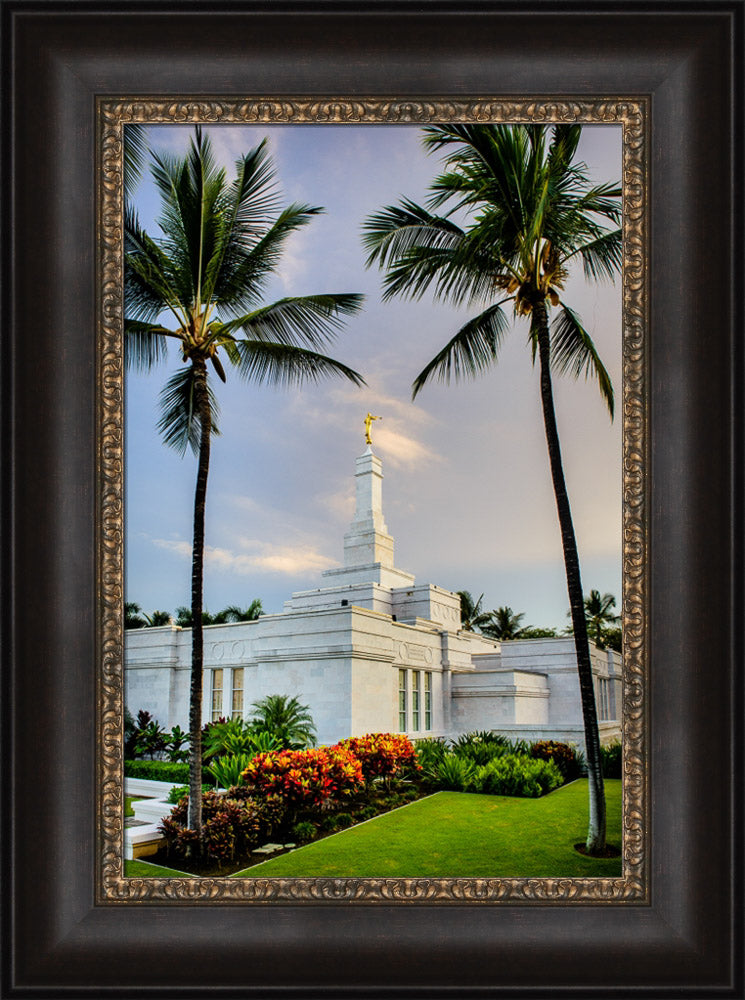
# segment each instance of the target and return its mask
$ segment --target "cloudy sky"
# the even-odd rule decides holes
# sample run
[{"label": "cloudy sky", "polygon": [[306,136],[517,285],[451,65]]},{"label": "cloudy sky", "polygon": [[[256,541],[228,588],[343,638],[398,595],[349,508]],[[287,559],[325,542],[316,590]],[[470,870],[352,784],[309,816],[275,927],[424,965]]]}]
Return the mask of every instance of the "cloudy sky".
[{"label": "cloudy sky", "polygon": [[[267,135],[285,203],[299,201],[325,207],[325,212],[292,238],[266,300],[320,292],[365,293],[365,310],[348,322],[329,353],[364,375],[366,388],[337,381],[289,390],[244,383],[228,369],[228,385],[217,384],[222,434],[213,440],[207,507],[205,605],[211,612],[260,597],[266,612],[278,612],[292,592],[323,586],[321,571],[341,565],[344,534],[353,515],[355,457],[364,451],[364,417],[368,410],[384,418],[373,425],[373,449],[383,460],[385,520],[396,545],[396,565],[422,582],[483,595],[485,609],[506,605],[526,614],[523,624],[565,627],[568,606],[560,541],[541,415],[537,369],[532,366],[525,322],[516,324],[503,342],[498,365],[475,381],[427,386],[412,404],[411,381],[477,308],[456,310],[432,299],[381,301],[381,271],[367,270],[360,235],[364,217],[404,195],[421,202],[440,165],[439,155],[423,152],[420,129],[409,126],[217,126],[207,129],[218,157],[232,172],[234,160]],[[612,424],[594,382],[556,379],[555,401],[586,593],[593,587],[621,598],[621,284],[586,286],[579,267],[566,286],[565,301],[580,313],[614,382],[617,418]],[[196,460],[190,451],[183,458],[165,446],[156,432],[159,391],[180,360],[173,351],[169,363],[148,374],[127,373],[125,408],[126,505],[125,596],[148,612],[190,604],[191,521]],[[585,126],[579,151],[597,182],[621,179],[621,129],[616,126]],[[170,124],[149,130],[151,148],[181,154],[192,129]],[[148,176],[134,196],[142,224],[157,237],[158,202]]]}]

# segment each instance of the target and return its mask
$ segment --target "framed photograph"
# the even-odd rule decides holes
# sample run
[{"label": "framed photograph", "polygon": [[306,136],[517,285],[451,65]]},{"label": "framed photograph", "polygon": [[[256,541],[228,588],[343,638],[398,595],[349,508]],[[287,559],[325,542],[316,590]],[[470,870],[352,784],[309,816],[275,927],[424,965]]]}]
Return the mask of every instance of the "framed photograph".
[{"label": "framed photograph", "polygon": [[[740,613],[742,416],[734,388],[742,367],[734,289],[741,262],[741,100],[733,56],[742,49],[742,4],[627,12],[610,4],[536,9],[333,5],[327,8],[63,8],[17,2],[2,5],[13,84],[5,103],[7,250],[5,264],[6,500],[13,529],[6,550],[8,665],[5,675],[9,816],[5,903],[11,958],[4,973],[6,995],[96,990],[105,995],[434,995],[601,992],[737,996],[742,987],[741,871],[733,847],[742,809],[733,784],[742,710]],[[370,262],[395,299],[402,267],[381,229],[424,223],[457,238],[464,215],[424,216],[410,140],[426,135],[436,151],[503,125],[529,143],[577,143],[595,185],[595,157],[616,148],[624,214],[616,215],[610,188],[594,196],[623,230],[617,247],[583,253],[586,276],[619,272],[616,414],[620,455],[623,657],[607,650],[593,667],[601,735],[623,740],[621,777],[608,780],[608,841],[621,851],[602,868],[450,869],[443,861],[406,870],[295,866],[286,840],[310,834],[297,822],[245,870],[225,870],[217,847],[212,867],[198,872],[149,862],[148,822],[125,826],[125,710],[147,709],[170,729],[188,727],[191,633],[201,634],[204,686],[197,726],[245,716],[247,704],[275,694],[279,668],[288,664],[321,743],[338,747],[322,766],[339,768],[345,737],[388,729],[402,743],[478,730],[496,704],[512,736],[570,742],[578,719],[558,715],[560,655],[572,638],[537,636],[514,661],[498,633],[464,634],[456,595],[436,572],[480,572],[476,555],[438,561],[422,545],[416,579],[395,563],[379,494],[379,475],[415,475],[429,499],[439,479],[432,435],[415,433],[416,412],[401,400],[400,366],[385,338],[377,354],[361,350],[382,313],[356,339],[372,375],[357,399],[323,386],[272,413],[264,396],[238,414],[257,428],[275,422],[263,443],[278,469],[293,463],[307,483],[295,508],[287,475],[274,545],[229,531],[208,544],[200,579],[235,581],[243,568],[284,567],[288,602],[257,621],[193,628],[194,590],[180,620],[152,621],[168,558],[190,580],[191,526],[171,498],[193,474],[160,457],[140,466],[125,441],[155,441],[153,381],[124,378],[161,357],[154,340],[182,336],[163,403],[161,430],[188,438],[194,427],[172,415],[175,395],[199,399],[197,349],[169,291],[156,309],[152,267],[177,244],[152,240],[183,155],[196,157],[218,186],[218,168],[255,170],[257,190],[275,149],[290,148],[278,166],[297,165],[285,200],[260,211],[303,233],[317,213],[299,175],[324,177],[355,192]],[[359,312],[349,253],[334,226],[309,254],[330,263],[314,270],[292,253],[268,288],[278,307],[246,301],[211,321],[210,371],[283,381],[331,374],[360,389],[351,354],[308,329]],[[609,400],[610,379],[574,311],[552,335],[588,395]],[[424,368],[420,386],[463,369],[477,373],[503,349],[502,319],[489,313],[474,339]],[[512,319],[523,320],[541,370],[540,312],[515,261],[501,278]],[[311,536],[311,484],[338,538],[355,507],[349,491],[356,457],[357,501],[338,564]],[[267,516],[235,466],[218,493],[226,521]],[[461,287],[451,315],[442,304],[419,321],[439,337],[420,367],[471,317]],[[344,621],[368,643],[341,699],[345,653],[326,637]],[[566,278],[547,239],[538,247],[546,296],[561,310]],[[126,147],[143,136],[155,163],[154,184],[124,195],[137,173]],[[406,510],[401,488],[401,521],[436,533],[444,510]],[[485,455],[472,494],[494,490],[493,456]],[[431,282],[414,269],[410,287],[423,317]],[[445,407],[440,435],[468,417],[460,403]],[[125,629],[124,603],[133,617],[155,628]],[[397,188],[372,202],[381,175]],[[374,684],[380,712],[360,707]],[[534,665],[550,643],[553,668]],[[392,323],[413,322],[411,304]],[[534,490],[516,458],[512,472]],[[278,373],[278,355],[299,377]]]}]

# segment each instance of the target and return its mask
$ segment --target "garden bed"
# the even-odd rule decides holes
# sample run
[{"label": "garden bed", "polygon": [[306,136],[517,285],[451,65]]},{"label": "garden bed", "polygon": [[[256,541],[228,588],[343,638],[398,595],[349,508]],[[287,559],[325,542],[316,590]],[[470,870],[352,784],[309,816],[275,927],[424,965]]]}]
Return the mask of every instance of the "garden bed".
[{"label": "garden bed", "polygon": [[[551,741],[523,742],[489,732],[466,734],[453,741],[423,740],[414,745],[403,734],[374,734],[348,738],[330,747],[268,750],[250,754],[237,751],[244,740],[255,738],[239,730],[242,723],[233,722],[215,726],[222,743],[210,770],[226,790],[203,789],[200,834],[189,828],[187,788],[172,788],[173,809],[167,806],[155,831],[163,842],[148,842],[147,853],[154,863],[200,876],[225,876],[272,864],[298,848],[314,844],[348,828],[358,829],[362,824],[436,792],[451,791],[479,797],[508,797],[523,801],[545,799],[555,790],[570,785],[583,773],[584,762],[575,747]],[[620,767],[620,755],[615,749],[605,762]],[[427,853],[427,824],[422,829],[422,850]],[[579,828],[570,847],[586,832]]]},{"label": "garden bed", "polygon": [[[299,819],[291,825],[286,824],[273,831],[268,843],[282,845],[276,850],[271,852],[272,859],[288,853],[298,847],[324,839],[338,832],[406,805],[430,794],[430,789],[421,783],[407,780],[390,783],[390,787],[375,786],[353,800],[333,804],[323,811],[323,816],[315,819]],[[164,846],[147,859],[154,864],[169,867],[174,867],[186,873],[206,877],[231,875],[267,861],[267,853],[262,853],[265,844],[259,844],[257,850],[224,862],[179,856]],[[305,825],[306,836],[301,843],[296,839],[298,825]]]}]

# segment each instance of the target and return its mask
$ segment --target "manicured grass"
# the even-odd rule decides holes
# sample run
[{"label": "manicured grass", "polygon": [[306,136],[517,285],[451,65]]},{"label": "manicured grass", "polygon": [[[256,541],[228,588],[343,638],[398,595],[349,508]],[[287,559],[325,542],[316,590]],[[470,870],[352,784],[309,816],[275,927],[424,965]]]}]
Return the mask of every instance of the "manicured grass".
[{"label": "manicured grass", "polygon": [[[264,877],[612,877],[621,875],[621,858],[593,859],[576,853],[573,844],[585,841],[588,821],[588,792],[586,779],[573,782],[538,800],[452,792],[441,792],[337,834],[257,865],[236,875]],[[621,780],[606,779],[608,843],[621,847]]]},{"label": "manicured grass", "polygon": [[124,860],[124,873],[125,877],[150,878],[159,876],[168,877],[195,877],[186,873],[165,867],[148,863],[140,860]]},{"label": "manicured grass", "polygon": [[134,816],[134,811],[132,807],[133,802],[141,800],[145,796],[125,796],[125,809],[124,813],[125,817],[130,817]]}]

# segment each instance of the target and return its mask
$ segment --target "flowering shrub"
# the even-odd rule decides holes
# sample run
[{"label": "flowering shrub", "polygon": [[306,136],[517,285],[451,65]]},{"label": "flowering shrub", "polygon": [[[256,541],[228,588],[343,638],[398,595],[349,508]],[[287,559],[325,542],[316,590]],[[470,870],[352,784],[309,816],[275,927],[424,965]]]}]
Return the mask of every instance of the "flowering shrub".
[{"label": "flowering shrub", "polygon": [[273,751],[258,754],[251,760],[241,776],[246,785],[261,797],[273,795],[279,797],[288,810],[297,810],[301,808],[318,808],[332,798],[348,797],[360,789],[363,782],[363,774],[360,762],[350,751],[340,746],[315,749]]},{"label": "flowering shrub", "polygon": [[360,762],[365,781],[368,782],[377,777],[389,778],[406,771],[419,770],[416,748],[406,736],[399,734],[375,733],[359,737],[348,737],[337,745],[351,752]]},{"label": "flowering shrub", "polygon": [[557,766],[562,775],[564,781],[570,781],[579,776],[581,770],[577,756],[573,747],[565,743],[551,740],[543,740],[532,744],[530,748],[530,756],[535,759],[553,761]]},{"label": "flowering shrub", "polygon": [[[240,799],[231,797],[229,792],[223,795],[208,791],[203,794],[202,848],[207,857],[221,861],[226,861],[248,853],[272,827],[274,819],[271,809],[247,796]],[[167,817],[162,820],[159,829],[166,841],[167,851],[182,856],[186,854],[188,847],[199,842],[197,833],[186,826],[188,811],[188,796],[184,796]]]}]

